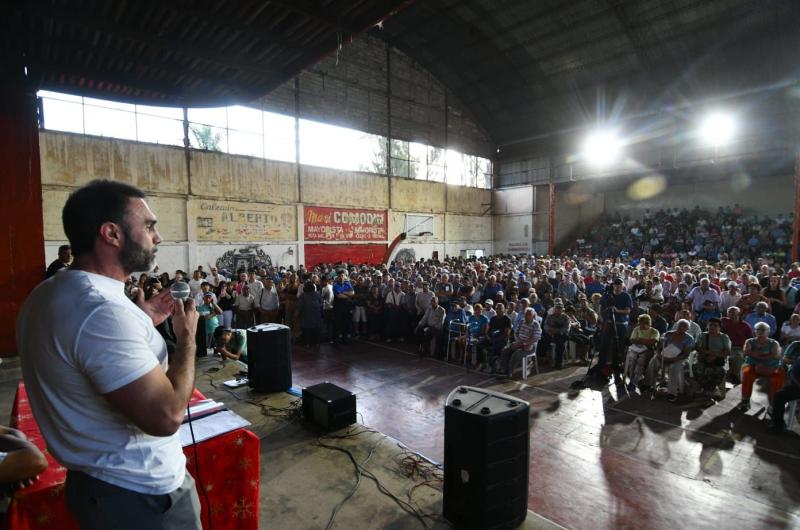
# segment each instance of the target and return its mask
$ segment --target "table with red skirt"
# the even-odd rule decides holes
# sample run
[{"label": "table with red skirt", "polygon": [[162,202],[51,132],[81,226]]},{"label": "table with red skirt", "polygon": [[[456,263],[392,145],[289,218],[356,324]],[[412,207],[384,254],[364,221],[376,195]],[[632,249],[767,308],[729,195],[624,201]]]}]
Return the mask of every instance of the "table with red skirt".
[{"label": "table with red skirt", "polygon": [[[214,530],[227,529],[257,530],[258,526],[259,493],[260,485],[260,441],[256,435],[246,429],[240,428],[196,443],[198,461],[201,473],[199,478],[195,464],[195,445],[183,447],[187,460],[187,469],[195,479],[201,504],[201,518],[204,528],[208,528],[209,512]],[[67,470],[58,463],[46,450],[46,445],[31,411],[24,383],[20,382],[12,409],[11,426],[21,430],[45,455],[50,466],[32,486],[14,491],[3,526],[3,530],[80,530],[77,522],[67,508],[64,491]],[[204,396],[195,389],[191,402],[202,400]],[[209,499],[199,491],[201,482]]]}]

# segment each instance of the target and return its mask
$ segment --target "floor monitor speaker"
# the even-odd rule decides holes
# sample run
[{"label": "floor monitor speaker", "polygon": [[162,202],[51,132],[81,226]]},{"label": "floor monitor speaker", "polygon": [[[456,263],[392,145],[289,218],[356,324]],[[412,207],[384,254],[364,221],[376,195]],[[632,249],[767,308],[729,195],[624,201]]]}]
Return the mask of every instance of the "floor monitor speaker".
[{"label": "floor monitor speaker", "polygon": [[255,391],[261,393],[278,392],[289,390],[292,385],[291,356],[291,335],[289,327],[281,324],[262,324],[247,329],[248,369],[249,386]]},{"label": "floor monitor speaker", "polygon": [[529,404],[514,397],[480,388],[462,386],[452,391],[446,400],[445,415],[443,515],[457,528],[474,529],[496,529],[517,528],[527,517],[529,457]]}]

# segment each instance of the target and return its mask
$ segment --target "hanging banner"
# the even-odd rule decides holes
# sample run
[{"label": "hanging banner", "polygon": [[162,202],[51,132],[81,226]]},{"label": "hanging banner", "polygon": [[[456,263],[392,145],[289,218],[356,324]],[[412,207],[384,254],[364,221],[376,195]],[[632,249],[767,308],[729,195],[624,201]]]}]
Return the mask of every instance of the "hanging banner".
[{"label": "hanging banner", "polygon": [[304,262],[307,267],[313,267],[320,264],[333,264],[338,263],[363,264],[377,265],[381,263],[386,251],[387,245],[383,244],[359,244],[355,245],[345,244],[305,244],[304,249],[305,257]]},{"label": "hanging banner", "polygon": [[385,241],[387,237],[387,212],[383,210],[374,210],[328,207],[304,206],[304,236],[306,241]]}]

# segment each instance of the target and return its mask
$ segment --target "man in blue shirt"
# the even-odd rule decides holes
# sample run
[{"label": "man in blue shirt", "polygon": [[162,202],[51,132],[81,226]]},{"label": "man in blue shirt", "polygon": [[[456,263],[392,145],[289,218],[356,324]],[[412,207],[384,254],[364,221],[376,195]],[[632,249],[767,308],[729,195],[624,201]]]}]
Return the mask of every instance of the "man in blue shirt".
[{"label": "man in blue shirt", "polygon": [[754,311],[748,314],[743,320],[755,330],[755,325],[759,322],[764,322],[768,324],[770,328],[770,337],[774,337],[777,332],[777,323],[775,317],[769,313],[767,313],[768,306],[767,302],[757,302]]},{"label": "man in blue shirt", "polygon": [[333,285],[334,302],[333,304],[335,323],[335,336],[346,344],[348,339],[350,317],[351,305],[351,298],[355,295],[354,290],[350,282],[345,279],[345,271],[340,269],[337,273],[337,278]]},{"label": "man in blue shirt", "polygon": [[612,291],[605,294],[601,300],[602,316],[604,323],[604,329],[601,338],[601,346],[598,359],[598,366],[602,369],[608,361],[608,354],[611,353],[612,368],[616,373],[621,371],[620,363],[624,356],[625,342],[627,335],[629,317],[633,304],[631,297],[623,288],[623,280],[617,276],[612,283],[613,287]]}]

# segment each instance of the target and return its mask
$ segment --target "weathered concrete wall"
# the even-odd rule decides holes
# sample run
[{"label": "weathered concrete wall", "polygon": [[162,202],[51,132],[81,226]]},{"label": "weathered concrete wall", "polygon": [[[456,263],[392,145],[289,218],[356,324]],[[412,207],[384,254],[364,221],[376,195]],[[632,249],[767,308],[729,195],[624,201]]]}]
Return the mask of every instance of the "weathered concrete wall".
[{"label": "weathered concrete wall", "polygon": [[50,132],[40,132],[40,148],[42,167],[42,184],[47,185],[79,186],[97,178],[108,178],[132,184],[144,190],[158,190],[162,193],[188,194],[188,178],[183,150],[177,148],[70,134]]},{"label": "weathered concrete wall", "polygon": [[327,206],[343,206],[369,208],[389,208],[389,179],[368,173],[347,171],[305,165],[301,167],[301,203]]},{"label": "weathered concrete wall", "polygon": [[276,203],[293,203],[298,201],[297,190],[297,174],[295,164],[242,156],[232,156],[221,153],[212,153],[192,150],[191,161],[191,194],[212,197],[226,196],[227,198]]},{"label": "weathered concrete wall", "polygon": [[[423,67],[399,50],[391,48],[388,55],[385,41],[363,34],[357,40],[345,46],[339,54],[331,54],[303,72],[298,77],[299,117],[348,127],[387,137],[389,131],[388,104],[391,97],[391,137],[457,150],[491,159],[496,153],[496,146],[470,113],[444,86]],[[253,104],[267,110],[287,114],[294,114],[294,79]]]},{"label": "weathered concrete wall", "polygon": [[445,185],[440,183],[421,181],[399,178],[391,178],[391,186],[392,208],[409,212],[423,213],[444,212],[446,207]]},{"label": "weathered concrete wall", "polygon": [[426,241],[410,241],[404,244],[414,250],[417,257],[430,257],[435,250],[441,257],[468,249],[483,249],[488,255],[492,248],[491,215],[482,215],[491,200],[491,191],[363,173],[301,165],[298,187],[297,165],[248,157],[191,150],[188,173],[185,150],[170,147],[47,131],[40,134],[43,180],[43,198],[46,260],[55,259],[58,245],[66,242],[61,221],[61,210],[71,191],[95,178],[108,178],[133,184],[145,191],[152,209],[159,219],[158,227],[163,239],[158,255],[159,269],[171,271],[212,263],[227,251],[248,247],[261,249],[275,263],[287,266],[303,263],[303,204],[338,206],[387,210],[389,215],[387,243],[405,229],[406,214],[433,214],[434,234]]}]

